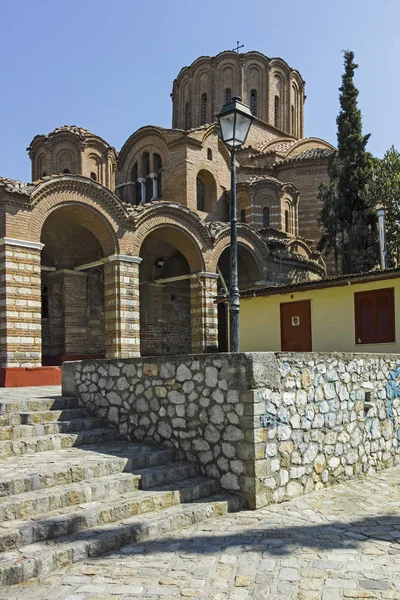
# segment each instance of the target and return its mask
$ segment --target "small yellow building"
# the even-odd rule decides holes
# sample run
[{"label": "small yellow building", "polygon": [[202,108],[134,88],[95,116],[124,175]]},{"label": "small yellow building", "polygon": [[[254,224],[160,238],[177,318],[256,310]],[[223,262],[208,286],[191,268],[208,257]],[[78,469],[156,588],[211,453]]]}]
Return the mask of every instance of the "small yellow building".
[{"label": "small yellow building", "polygon": [[333,277],[318,281],[299,284],[253,289],[241,292],[240,333],[240,350],[244,352],[253,351],[262,351],[373,352],[400,352],[400,268],[362,274]]}]

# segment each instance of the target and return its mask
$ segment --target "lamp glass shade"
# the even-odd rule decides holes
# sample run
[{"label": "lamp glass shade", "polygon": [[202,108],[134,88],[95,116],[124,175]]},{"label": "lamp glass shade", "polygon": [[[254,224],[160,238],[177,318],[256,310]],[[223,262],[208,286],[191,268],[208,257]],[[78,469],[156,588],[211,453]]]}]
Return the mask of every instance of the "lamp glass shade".
[{"label": "lamp glass shade", "polygon": [[245,105],[237,98],[233,98],[232,101],[224,105],[218,117],[220,125],[222,138],[225,143],[232,148],[237,148],[245,143],[251,124],[254,118],[249,108]]}]

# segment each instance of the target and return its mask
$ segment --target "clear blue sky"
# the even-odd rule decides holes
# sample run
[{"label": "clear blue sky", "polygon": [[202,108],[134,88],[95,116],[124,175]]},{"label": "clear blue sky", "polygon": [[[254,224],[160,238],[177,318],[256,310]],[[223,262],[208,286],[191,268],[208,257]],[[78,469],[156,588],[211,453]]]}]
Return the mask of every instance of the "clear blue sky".
[{"label": "clear blue sky", "polygon": [[399,115],[400,79],[397,63],[400,52],[400,0],[286,0],[279,2],[268,0],[166,0],[67,0],[0,0],[0,175],[23,180],[30,180],[30,162],[25,149],[36,134],[49,132],[59,125],[75,124],[89,129],[104,138],[118,150],[133,131],[146,124],[171,126],[171,99],[172,81],[181,68],[202,55],[212,55],[235,46],[237,39],[245,45],[244,51],[257,50],[271,57],[279,56],[301,72],[306,84],[305,135],[321,137],[332,143],[336,142],[336,116],[338,112],[338,93],[343,67],[342,49],[354,50],[359,68],[356,73],[356,84],[360,91],[359,104],[362,111],[364,133],[372,133],[368,150],[380,157],[392,143],[400,149]]}]

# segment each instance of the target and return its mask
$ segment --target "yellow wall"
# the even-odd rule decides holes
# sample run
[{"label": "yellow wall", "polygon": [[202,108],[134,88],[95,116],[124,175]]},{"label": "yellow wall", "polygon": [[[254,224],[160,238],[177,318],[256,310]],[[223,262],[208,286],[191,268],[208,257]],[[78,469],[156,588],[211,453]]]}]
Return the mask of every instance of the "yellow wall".
[{"label": "yellow wall", "polygon": [[[346,285],[335,287],[241,299],[240,308],[240,351],[281,351],[280,323],[280,304],[304,300],[311,300],[312,351],[379,352],[400,352],[400,278],[374,282]],[[355,344],[354,299],[354,292],[373,290],[394,287],[395,293],[395,318],[396,342],[376,344]]]}]

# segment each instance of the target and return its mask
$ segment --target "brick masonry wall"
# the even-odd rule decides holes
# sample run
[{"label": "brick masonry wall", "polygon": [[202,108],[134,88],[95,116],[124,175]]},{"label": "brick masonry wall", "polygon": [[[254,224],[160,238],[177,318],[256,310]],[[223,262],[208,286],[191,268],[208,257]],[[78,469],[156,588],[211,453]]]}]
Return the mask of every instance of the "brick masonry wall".
[{"label": "brick masonry wall", "polygon": [[159,443],[179,449],[182,457],[197,462],[205,475],[218,479],[222,488],[241,494],[252,508],[258,508],[272,502],[278,502],[363,474],[369,474],[399,462],[400,420],[400,358],[396,355],[249,353],[236,354],[196,355],[116,361],[84,361],[63,364],[63,393],[76,394],[82,403],[117,427],[121,434],[137,440]]},{"label": "brick masonry wall", "polygon": [[40,265],[40,250],[32,248],[3,243],[0,247],[0,367],[41,366],[41,288]]}]

